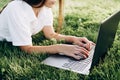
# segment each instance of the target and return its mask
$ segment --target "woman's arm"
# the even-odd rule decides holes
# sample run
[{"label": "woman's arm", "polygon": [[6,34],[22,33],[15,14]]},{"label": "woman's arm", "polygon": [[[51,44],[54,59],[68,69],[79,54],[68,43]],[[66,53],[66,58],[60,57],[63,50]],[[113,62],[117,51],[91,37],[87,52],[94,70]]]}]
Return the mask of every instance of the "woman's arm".
[{"label": "woman's arm", "polygon": [[57,45],[43,46],[34,46],[30,45],[26,46],[20,46],[20,48],[24,51],[28,53],[33,53],[34,52],[39,54],[44,53],[54,54],[58,53],[62,53],[64,55],[72,57],[79,60],[82,55],[83,58],[87,58],[89,54],[88,55],[89,51],[88,52],[85,48],[77,46],[78,45],[73,45],[59,44],[55,44]]},{"label": "woman's arm", "polygon": [[54,38],[57,40],[66,40],[64,41],[69,42],[73,43],[73,41],[75,37],[76,36],[70,36],[59,34],[55,32],[52,26],[45,26],[43,29],[43,30],[45,37],[49,39]]},{"label": "woman's arm", "polygon": [[[31,53],[33,52],[38,53],[47,53],[52,54],[61,53],[67,56],[70,56],[76,59],[80,59],[81,56],[85,58],[88,57],[89,53],[89,49],[88,51],[86,48],[79,46],[78,47],[77,43],[75,43],[76,45],[71,45],[63,44],[59,44],[47,46],[35,46],[31,45],[25,46],[20,46],[20,48],[26,52]],[[74,36],[67,36],[55,33],[53,27],[49,26],[46,26],[46,28],[45,26],[43,30],[45,37],[49,39],[54,38],[58,40],[64,39],[65,41],[70,42],[71,42],[71,43],[76,41],[77,42],[77,41],[80,42],[78,38]],[[86,40],[79,39],[81,40],[81,42]]]},{"label": "woman's arm", "polygon": [[28,53],[33,53],[34,52],[39,54],[40,53],[46,53],[55,54],[59,52],[58,48],[59,50],[59,45],[55,45],[45,46],[35,46],[29,45],[27,46],[20,46],[20,48],[24,51]]},{"label": "woman's arm", "polygon": [[78,45],[87,49],[88,50],[90,50],[91,42],[93,44],[95,44],[87,39],[88,38],[82,37],[70,36],[59,34],[57,34],[54,30],[52,26],[45,26],[43,29],[43,30],[45,37],[49,39],[54,38],[57,40],[65,40],[67,42],[74,43],[72,44]]}]

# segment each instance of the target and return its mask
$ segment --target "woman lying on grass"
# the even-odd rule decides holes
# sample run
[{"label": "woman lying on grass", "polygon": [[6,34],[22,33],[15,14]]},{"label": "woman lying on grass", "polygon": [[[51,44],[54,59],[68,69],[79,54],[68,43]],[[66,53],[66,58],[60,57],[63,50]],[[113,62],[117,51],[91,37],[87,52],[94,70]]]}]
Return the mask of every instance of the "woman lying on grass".
[{"label": "woman lying on grass", "polygon": [[[21,50],[25,51],[26,52],[30,53],[34,52],[39,54],[40,53],[45,53],[54,54],[61,53],[67,56],[68,56],[72,57],[76,59],[80,59],[80,55],[81,56],[85,58],[86,58],[89,56],[90,46],[92,43],[92,42],[88,40],[89,39],[83,37],[67,36],[60,34],[58,34],[54,31],[53,26],[53,16],[51,8],[52,8],[56,1],[57,0],[13,0],[15,1],[11,1],[4,9],[1,13],[0,16],[0,41],[5,40],[8,42],[12,42],[13,46],[19,46]],[[36,34],[42,30],[45,36],[45,37],[49,39],[54,38],[57,40],[64,40],[67,42],[74,43],[73,45],[63,44],[59,44],[47,46],[38,46],[32,45],[32,38],[31,36]]]}]

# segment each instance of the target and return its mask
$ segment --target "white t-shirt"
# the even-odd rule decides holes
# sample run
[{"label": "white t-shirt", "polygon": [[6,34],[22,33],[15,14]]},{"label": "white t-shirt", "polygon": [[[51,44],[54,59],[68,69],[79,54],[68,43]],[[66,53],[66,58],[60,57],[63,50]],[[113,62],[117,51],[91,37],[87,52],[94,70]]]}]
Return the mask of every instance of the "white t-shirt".
[{"label": "white t-shirt", "polygon": [[20,0],[14,0],[16,1],[11,1],[7,6],[2,12],[0,15],[0,40],[4,40],[4,39],[8,41],[9,42],[13,42],[11,43],[15,46],[21,46],[30,45],[32,44],[32,40],[31,36],[37,33],[42,30],[44,26],[52,26],[53,24],[53,16],[51,8],[49,8],[45,6],[44,6],[40,12],[39,11],[38,17],[36,17],[32,8],[32,7],[25,2]]}]

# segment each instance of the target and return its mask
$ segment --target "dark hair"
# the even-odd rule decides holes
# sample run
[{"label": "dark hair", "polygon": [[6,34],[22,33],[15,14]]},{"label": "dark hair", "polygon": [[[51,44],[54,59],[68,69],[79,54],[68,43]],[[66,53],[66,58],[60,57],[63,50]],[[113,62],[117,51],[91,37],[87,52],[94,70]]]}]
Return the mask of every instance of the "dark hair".
[{"label": "dark hair", "polygon": [[[46,0],[21,0],[24,1],[29,4],[29,5],[33,7],[38,8],[43,6]],[[7,5],[7,3],[2,9],[1,11],[0,9],[0,15],[1,13]],[[12,0],[9,2],[13,1],[15,0]]]},{"label": "dark hair", "polygon": [[33,7],[38,8],[43,6],[46,0],[22,0],[24,1],[29,4],[29,5]]}]

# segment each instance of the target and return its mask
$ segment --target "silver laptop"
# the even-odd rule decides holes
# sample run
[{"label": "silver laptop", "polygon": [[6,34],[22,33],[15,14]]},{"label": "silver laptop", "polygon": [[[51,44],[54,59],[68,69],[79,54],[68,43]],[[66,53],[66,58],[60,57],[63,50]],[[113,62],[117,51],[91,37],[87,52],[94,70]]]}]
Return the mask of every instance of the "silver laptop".
[{"label": "silver laptop", "polygon": [[92,48],[90,52],[90,54],[88,58],[83,60],[82,59],[80,60],[75,60],[72,58],[66,56],[60,55],[52,55],[47,58],[43,61],[41,62],[44,64],[55,67],[63,69],[68,70],[82,74],[87,75],[89,74],[91,69],[96,65],[98,64],[100,59],[104,60],[103,59],[108,50],[111,46],[114,40],[115,36],[118,26],[120,18],[120,11],[119,11],[117,12],[106,19],[101,23],[98,35],[96,46],[92,46]]}]

